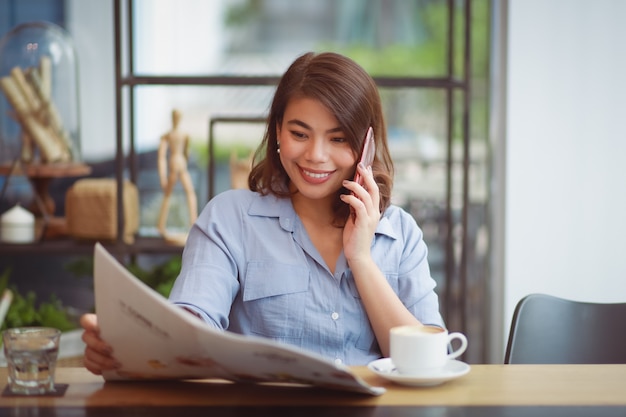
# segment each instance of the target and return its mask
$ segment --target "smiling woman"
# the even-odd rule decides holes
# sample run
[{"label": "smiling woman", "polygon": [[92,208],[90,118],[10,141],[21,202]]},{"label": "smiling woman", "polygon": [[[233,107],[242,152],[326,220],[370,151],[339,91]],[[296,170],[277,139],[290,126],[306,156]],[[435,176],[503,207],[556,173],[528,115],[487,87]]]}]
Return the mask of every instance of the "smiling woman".
[{"label": "smiling woman", "polygon": [[[122,36],[118,51],[133,51],[134,75],[120,80],[118,92],[128,90],[135,93],[133,104],[121,102],[123,116],[135,122],[128,143],[135,143],[139,150],[155,146],[155,140],[165,127],[155,123],[154,114],[167,114],[168,108],[178,107],[186,114],[187,129],[195,142],[205,146],[207,118],[265,116],[278,77],[303,50],[335,51],[353,59],[376,78],[387,119],[389,148],[395,164],[393,202],[406,210],[423,226],[424,239],[429,242],[431,272],[437,283],[447,321],[470,334],[474,340],[467,354],[482,362],[485,310],[484,295],[490,279],[487,264],[489,248],[479,236],[488,236],[490,223],[485,215],[488,201],[487,146],[486,103],[488,56],[489,0],[477,0],[455,2],[414,0],[387,2],[371,2],[302,0],[294,3],[269,1],[208,2],[201,0],[185,0],[183,8],[176,0],[155,2],[115,0],[119,6],[115,26]],[[219,135],[220,144],[235,147],[244,142],[256,146],[262,133],[246,131],[242,123],[228,125]],[[207,184],[197,182],[198,201],[202,203],[228,187],[228,173],[209,176],[217,186],[206,195],[201,194]],[[142,218],[149,218],[149,206],[142,207]],[[470,124],[460,119],[466,115],[472,119]],[[92,30],[85,30],[85,39],[91,36]],[[465,100],[465,92],[471,92],[470,100]],[[135,25],[126,25],[128,17]],[[305,15],[307,19],[293,19]],[[129,26],[132,33],[124,33]]]},{"label": "smiling woman", "polygon": [[342,229],[336,226],[345,222],[345,218],[336,219],[337,213],[332,209],[337,196],[337,190],[341,190],[346,179],[354,175],[356,159],[354,150],[346,139],[342,129],[333,113],[316,99],[296,96],[289,100],[281,124],[277,128],[278,148],[281,164],[289,179],[288,188],[292,194],[291,201],[313,243],[332,272],[343,248],[342,241]]},{"label": "smiling woman", "polygon": [[[362,147],[363,139],[368,128],[373,127],[377,153],[371,167],[379,190],[379,208],[382,212],[390,203],[393,166],[387,143],[387,135],[378,88],[369,74],[347,57],[337,54],[324,54],[316,55],[308,53],[297,59],[283,77],[275,93],[268,120],[268,129],[259,150],[267,150],[267,158],[259,163],[251,173],[252,190],[275,193],[283,196],[290,195],[299,190],[298,184],[311,176],[305,176],[300,172],[307,171],[318,174],[338,173],[324,181],[334,182],[334,190],[347,191],[339,186],[343,180],[354,177],[356,159]],[[338,201],[341,194],[335,192],[333,197],[328,193],[335,206],[334,219],[336,224],[342,225],[350,208]],[[287,159],[283,150],[279,153],[279,144],[284,147],[289,145],[289,158],[300,158],[296,160]]]},{"label": "smiling woman", "polygon": [[[377,88],[371,77],[353,60],[335,53],[308,53],[296,58],[279,82],[270,109],[266,133],[257,153],[249,179],[250,190],[229,190],[214,197],[202,211],[191,230],[183,253],[182,268],[170,295],[170,301],[192,312],[216,328],[246,335],[259,335],[317,353],[338,363],[364,364],[389,354],[389,329],[398,325],[423,323],[443,327],[434,282],[430,275],[423,234],[410,214],[389,202],[393,169],[386,141],[385,126]],[[95,317],[85,316],[86,366],[96,374],[116,364],[108,346],[99,337]],[[371,167],[355,166],[369,127],[374,130],[377,152]],[[351,180],[356,169],[363,178],[363,186]]]}]

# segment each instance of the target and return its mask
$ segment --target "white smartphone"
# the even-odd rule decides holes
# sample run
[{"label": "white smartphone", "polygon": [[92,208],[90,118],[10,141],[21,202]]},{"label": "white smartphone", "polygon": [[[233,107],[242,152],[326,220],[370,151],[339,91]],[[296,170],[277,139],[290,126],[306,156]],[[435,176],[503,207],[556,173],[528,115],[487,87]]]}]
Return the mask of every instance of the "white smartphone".
[{"label": "white smartphone", "polygon": [[[370,167],[374,161],[375,153],[375,148],[373,132],[373,128],[370,126],[367,131],[364,140],[360,158],[359,163],[361,163],[366,167]],[[357,169],[353,180],[363,186],[363,180]]]}]

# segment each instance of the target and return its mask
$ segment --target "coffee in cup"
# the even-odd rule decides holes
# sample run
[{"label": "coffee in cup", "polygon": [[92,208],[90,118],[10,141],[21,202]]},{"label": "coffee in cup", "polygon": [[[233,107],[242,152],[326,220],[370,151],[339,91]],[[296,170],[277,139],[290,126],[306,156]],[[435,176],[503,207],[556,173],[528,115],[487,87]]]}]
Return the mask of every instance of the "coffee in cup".
[{"label": "coffee in cup", "polygon": [[[463,354],[467,348],[467,338],[460,332],[449,333],[446,329],[434,326],[414,325],[405,325],[390,329],[390,357],[399,374],[413,375],[435,373],[443,369],[447,362]],[[457,338],[462,344],[455,350],[448,354],[448,349]]]}]

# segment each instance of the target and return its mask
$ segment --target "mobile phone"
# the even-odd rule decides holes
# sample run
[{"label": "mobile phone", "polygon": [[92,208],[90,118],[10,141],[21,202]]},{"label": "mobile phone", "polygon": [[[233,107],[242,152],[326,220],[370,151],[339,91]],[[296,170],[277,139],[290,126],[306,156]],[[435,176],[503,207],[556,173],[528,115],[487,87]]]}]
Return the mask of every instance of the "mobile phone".
[{"label": "mobile phone", "polygon": [[[366,167],[370,167],[374,161],[375,153],[375,146],[374,141],[373,128],[370,126],[367,131],[364,140],[360,158],[359,163],[361,163]],[[357,169],[357,172],[355,172],[354,181],[363,186],[363,180]]]}]

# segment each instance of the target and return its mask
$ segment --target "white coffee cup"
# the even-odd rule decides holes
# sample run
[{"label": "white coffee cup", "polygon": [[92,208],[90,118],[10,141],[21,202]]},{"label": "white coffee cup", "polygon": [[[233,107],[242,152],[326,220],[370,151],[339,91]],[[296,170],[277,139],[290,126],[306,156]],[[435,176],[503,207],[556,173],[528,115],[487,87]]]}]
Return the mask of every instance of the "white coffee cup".
[{"label": "white coffee cup", "polygon": [[[411,325],[393,327],[390,331],[390,356],[393,363],[400,374],[413,375],[435,373],[443,369],[449,360],[456,358],[466,351],[468,343],[466,336],[459,332],[450,333],[445,329],[433,326]],[[448,348],[455,339],[460,340],[461,344],[457,349],[448,354]]]}]

